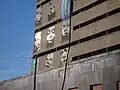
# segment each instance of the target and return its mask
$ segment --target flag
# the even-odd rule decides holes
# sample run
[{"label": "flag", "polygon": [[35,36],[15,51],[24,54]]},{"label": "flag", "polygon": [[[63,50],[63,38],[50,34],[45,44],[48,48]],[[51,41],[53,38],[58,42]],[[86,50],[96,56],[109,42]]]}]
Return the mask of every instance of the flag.
[{"label": "flag", "polygon": [[73,7],[72,3],[73,5],[73,0],[62,0],[61,3],[61,18],[63,21],[70,18],[70,13],[71,15]]}]

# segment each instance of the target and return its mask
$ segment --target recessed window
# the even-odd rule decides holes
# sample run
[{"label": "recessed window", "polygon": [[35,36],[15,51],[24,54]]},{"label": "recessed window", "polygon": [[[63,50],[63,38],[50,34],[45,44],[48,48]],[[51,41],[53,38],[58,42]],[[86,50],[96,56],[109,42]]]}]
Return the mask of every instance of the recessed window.
[{"label": "recessed window", "polygon": [[62,37],[61,35],[62,42],[68,41],[69,37],[70,26],[70,22],[69,19],[62,22]]},{"label": "recessed window", "polygon": [[53,64],[53,55],[55,54],[51,53],[46,55],[46,59],[45,64],[46,68],[52,68]]},{"label": "recessed window", "polygon": [[117,83],[117,90],[120,90],[120,81],[118,82]]},{"label": "recessed window", "polygon": [[55,32],[55,26],[50,27],[48,28],[47,37],[47,47],[52,47],[54,44]]},{"label": "recessed window", "polygon": [[35,22],[35,26],[38,26],[42,24],[42,17],[43,7],[41,5],[37,10],[36,8],[36,13]]},{"label": "recessed window", "polygon": [[91,85],[90,90],[102,90],[102,84],[97,84],[95,85]]},{"label": "recessed window", "polygon": [[41,40],[41,32],[36,32],[38,33],[35,33],[34,46],[34,51],[33,49],[34,53],[39,52],[40,52]]},{"label": "recessed window", "polygon": [[49,1],[49,8],[48,17],[48,21],[52,20],[54,18],[56,13],[55,8],[55,3],[54,5],[52,1]]}]

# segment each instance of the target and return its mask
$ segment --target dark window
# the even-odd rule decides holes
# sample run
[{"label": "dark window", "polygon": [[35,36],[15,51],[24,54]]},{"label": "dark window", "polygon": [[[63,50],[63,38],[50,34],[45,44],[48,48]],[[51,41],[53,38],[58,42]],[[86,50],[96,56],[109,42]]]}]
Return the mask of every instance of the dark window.
[{"label": "dark window", "polygon": [[117,90],[120,90],[120,81],[118,81],[117,84]]},{"label": "dark window", "polygon": [[68,89],[69,90],[78,90],[78,87],[76,87]]},{"label": "dark window", "polygon": [[95,84],[97,85],[92,85],[90,86],[90,90],[102,90],[102,84]]}]

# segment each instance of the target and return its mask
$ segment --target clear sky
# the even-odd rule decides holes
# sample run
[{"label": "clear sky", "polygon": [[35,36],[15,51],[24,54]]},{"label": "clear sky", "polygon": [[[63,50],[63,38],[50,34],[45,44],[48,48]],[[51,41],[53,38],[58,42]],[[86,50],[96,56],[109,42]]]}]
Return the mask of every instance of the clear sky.
[{"label": "clear sky", "polygon": [[33,38],[34,26],[35,10],[35,6],[36,0],[0,0],[0,80],[8,79],[9,78],[23,75],[29,73],[30,73],[31,65],[31,60],[33,45]]}]

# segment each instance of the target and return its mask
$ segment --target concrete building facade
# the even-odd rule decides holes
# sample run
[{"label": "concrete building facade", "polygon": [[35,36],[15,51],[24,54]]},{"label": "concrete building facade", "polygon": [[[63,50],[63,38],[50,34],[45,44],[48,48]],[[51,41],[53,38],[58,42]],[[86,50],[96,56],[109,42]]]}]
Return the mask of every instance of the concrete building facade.
[{"label": "concrete building facade", "polygon": [[69,20],[61,21],[61,0],[36,0],[36,10],[35,27],[33,56],[33,60],[32,71],[31,75],[26,76],[11,80],[3,81],[0,86],[0,90],[33,90],[33,76],[35,64],[35,57],[38,57],[37,64],[37,90],[61,90],[64,73],[64,68],[67,52],[68,54],[68,48],[70,45],[70,50],[68,62],[67,75],[64,90],[120,90],[120,0],[73,0],[73,9],[71,27],[72,28],[71,33],[71,43],[68,43],[70,25]]}]

